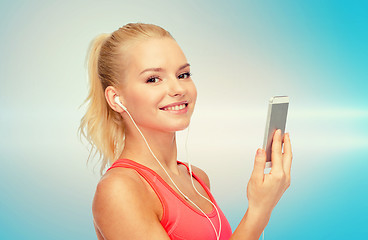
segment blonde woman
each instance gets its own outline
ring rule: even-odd
[[[90,90],[87,100],[88,108],[80,127],[82,133],[89,141],[102,159],[101,174],[107,168],[97,186],[92,208],[96,232],[99,240],[134,239],[138,240],[151,239],[194,239],[206,240],[215,239],[258,239],[267,224],[272,211],[290,183],[290,172],[292,157],[290,140],[288,133],[282,138],[279,131],[275,133],[272,155],[273,166],[270,174],[264,174],[265,160],[265,150],[258,149],[255,158],[254,169],[247,187],[248,209],[238,226],[233,233],[226,218],[211,194],[209,178],[203,170],[178,161],[175,133],[188,127],[195,106],[197,94],[195,86],[191,78],[190,65],[181,49],[171,35],[160,27],[149,24],[136,23],[126,25],[111,34],[100,35],[92,43],[89,56],[89,68]]]

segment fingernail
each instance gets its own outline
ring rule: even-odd
[[[276,133],[281,135],[281,129],[277,129]]]
[[[260,148],[257,150],[257,155],[258,155],[262,154],[263,150],[264,149]]]

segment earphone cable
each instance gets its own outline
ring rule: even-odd
[[[196,207],[209,221],[214,229],[217,240],[219,240],[219,237],[220,231],[219,234],[218,234],[215,227],[213,223],[210,219],[199,206],[198,206],[181,191],[175,183],[169,174],[161,163],[157,158],[151,149],[146,139],[141,131],[136,124],[129,112],[125,109],[126,112],[132,121],[138,131],[142,137],[145,142],[145,143],[149,150],[152,155],[159,164],[169,178],[172,183],[182,196]],[[221,228],[221,222],[219,213],[216,207],[213,203],[198,192],[195,187],[194,187],[196,191],[203,197],[212,203],[216,210],[219,217],[220,225],[220,230]],[[190,171],[191,179],[192,179],[192,174]],[[193,179],[192,181],[192,185],[194,186],[193,181]]]
[[[189,130],[190,126],[189,124],[186,136],[185,147],[186,153],[186,157],[188,164],[190,173],[191,181],[192,185],[195,190],[199,195],[210,203],[211,203],[214,208],[215,208],[219,221],[219,230],[217,235],[217,239],[219,239],[221,234],[221,226],[222,228],[221,218],[218,209],[214,203],[200,193],[197,189],[194,184],[193,178],[192,169],[188,152],[187,144],[188,140]],[[211,223],[213,226],[212,222]]]

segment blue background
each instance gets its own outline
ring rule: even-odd
[[[368,146],[368,1],[181,1],[125,1],[18,1],[0,1],[0,158],[1,164],[0,185],[0,239],[96,239],[92,223],[91,204],[95,188],[99,178],[97,160],[87,166],[88,148],[87,143],[81,143],[77,135],[77,129],[86,107],[79,107],[87,95],[88,90],[85,59],[89,43],[98,33],[111,32],[129,22],[142,22],[158,24],[171,32],[183,49],[192,67],[193,77],[198,89],[198,102],[189,132],[188,151],[192,163],[204,169],[210,177],[213,192],[234,230],[247,209],[246,186],[249,179],[256,149],[262,145],[268,98],[274,95],[289,95],[291,99],[287,127],[292,139],[294,156],[291,185],[275,208],[265,232],[265,239],[362,239],[367,234],[368,199],[366,173]],[[184,150],[185,131],[178,134],[179,159],[186,161],[187,155]]]

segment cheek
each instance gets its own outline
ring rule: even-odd
[[[141,111],[145,111],[145,112],[153,110],[155,110],[162,99],[162,95],[159,91],[151,89],[139,88],[135,89],[131,89],[126,98],[128,107],[129,106],[131,106],[132,110],[137,111],[135,112]]]

